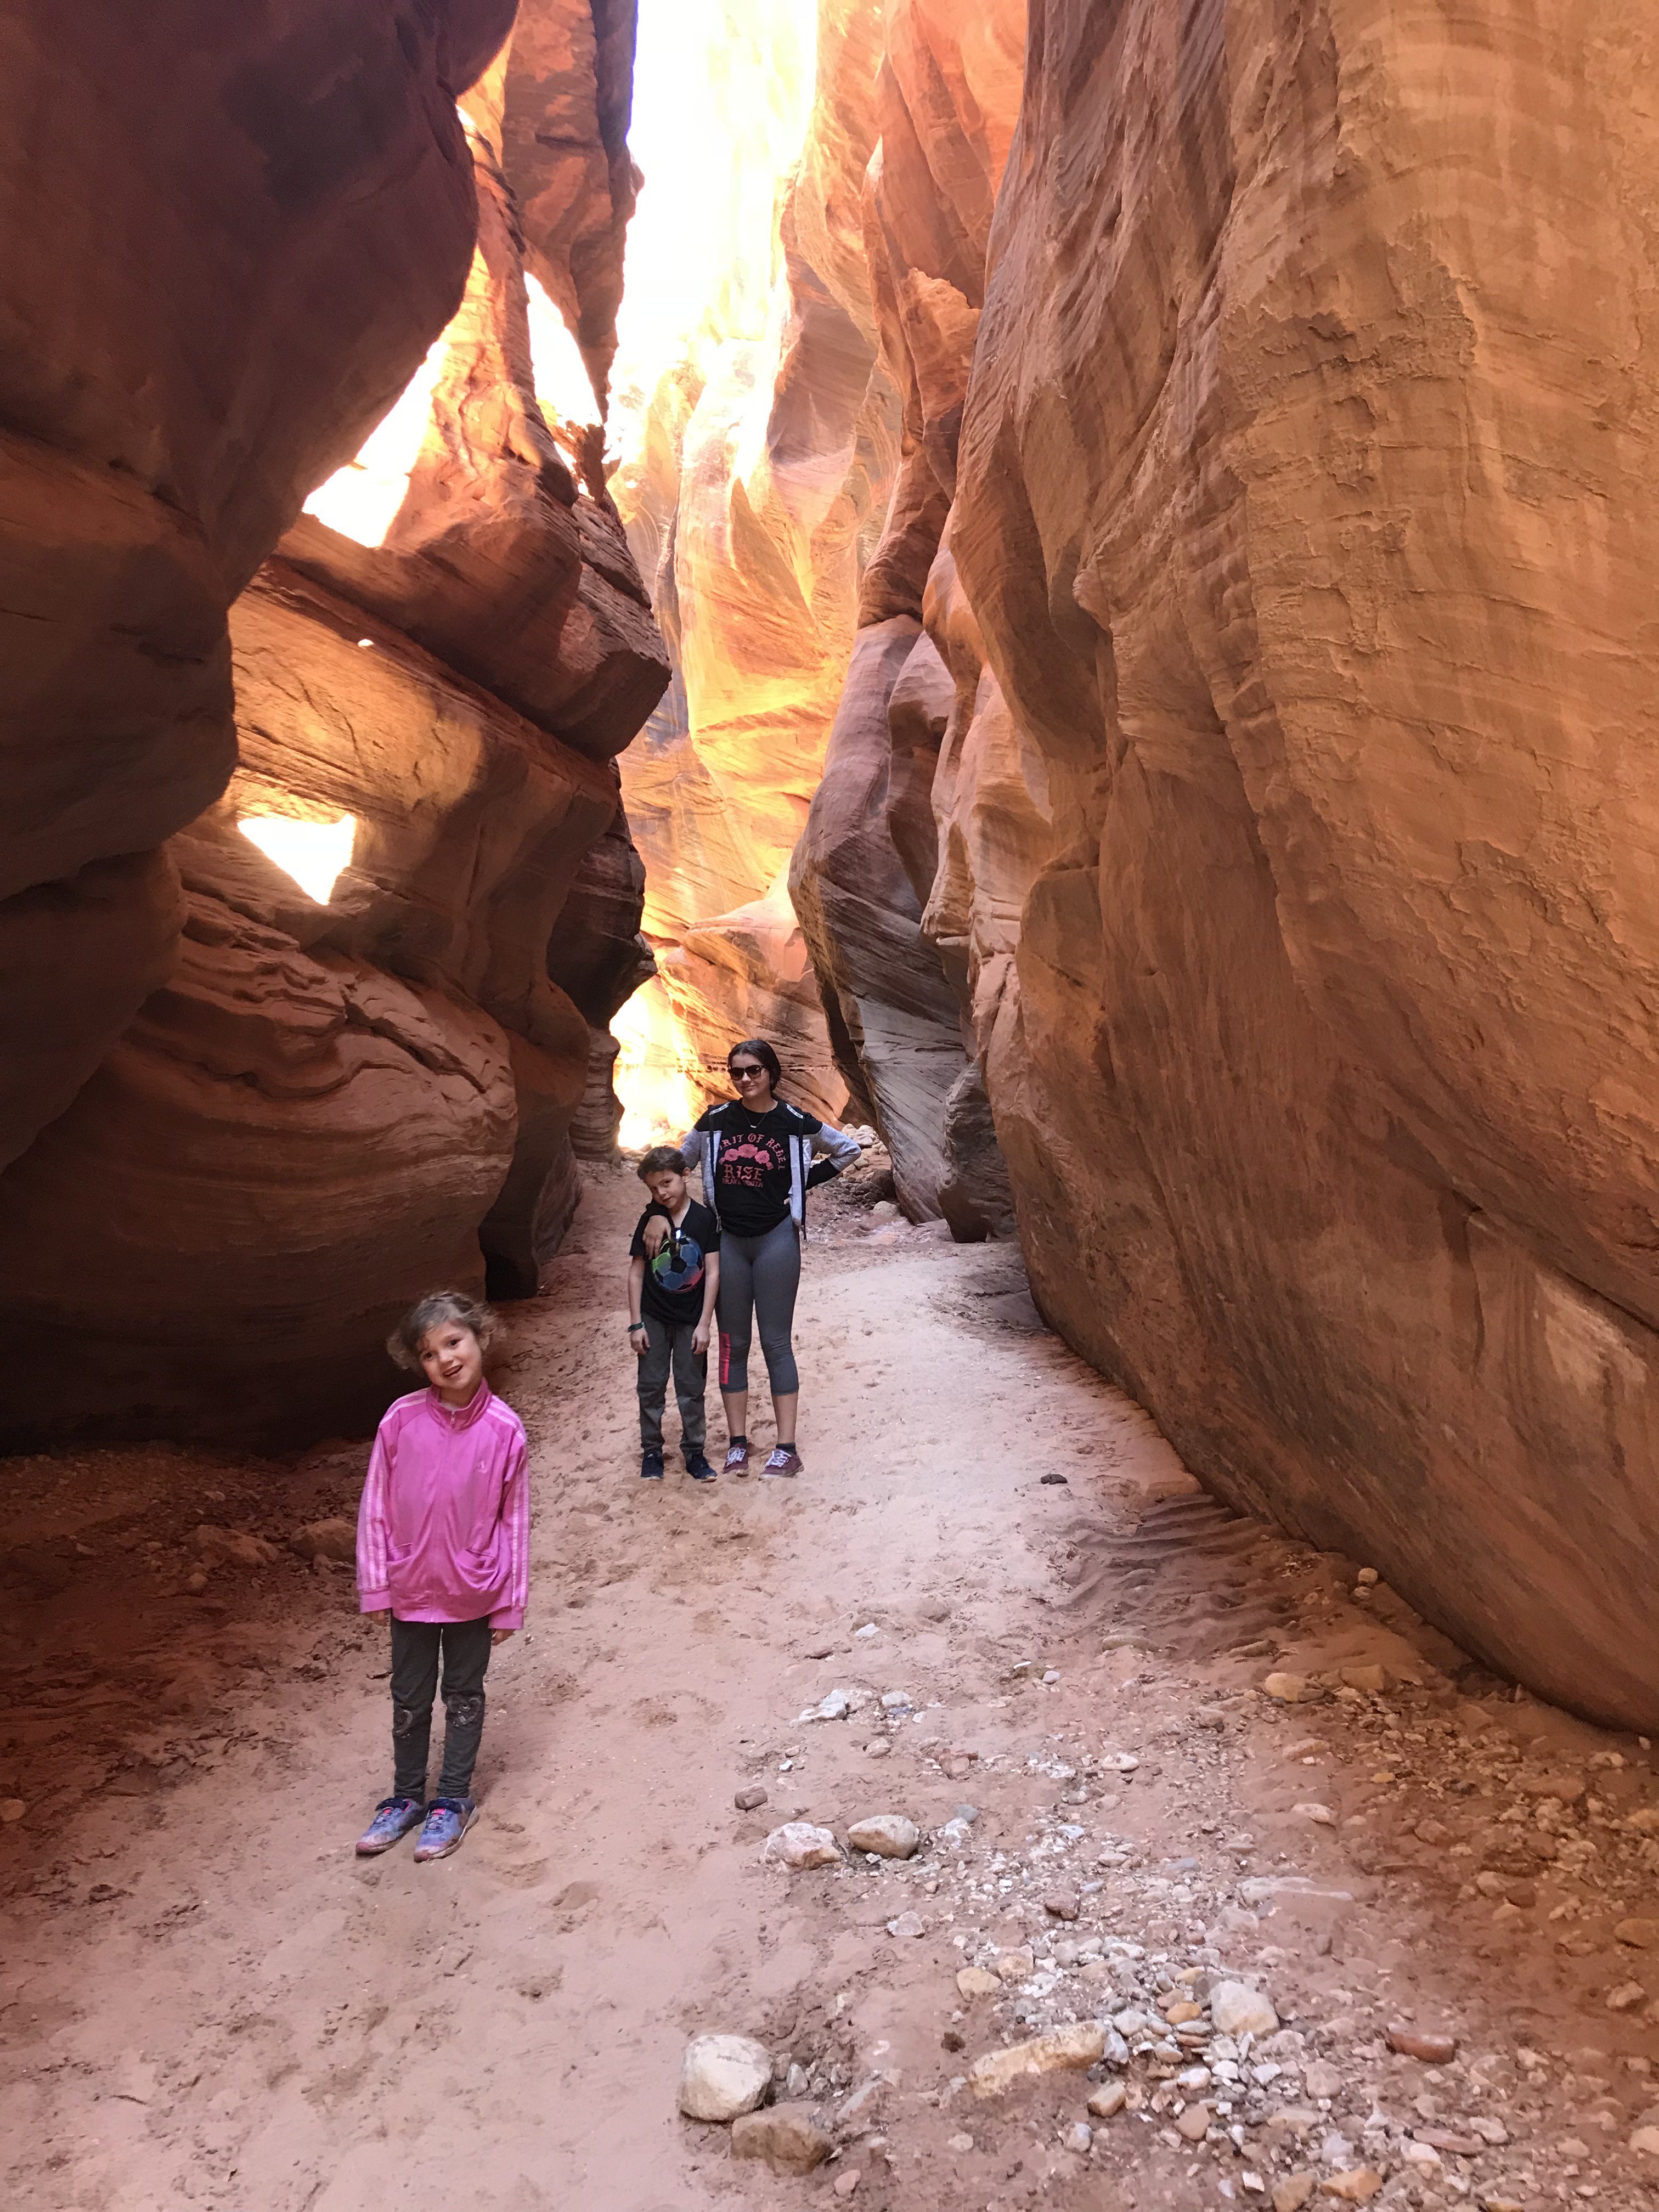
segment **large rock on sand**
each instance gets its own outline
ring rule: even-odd
[[[729,2122],[759,2106],[772,2079],[772,2060],[765,2046],[750,2038],[730,2033],[709,2033],[692,2038],[684,2054],[678,2099],[679,2111],[690,2118],[715,2123]]]

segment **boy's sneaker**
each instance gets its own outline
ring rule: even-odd
[[[724,1462],[724,1472],[728,1474],[744,1475],[749,1472],[749,1449],[747,1442],[730,1443]]]
[[[469,1799],[434,1799],[428,1811],[413,1855],[417,1863],[447,1856],[458,1847],[467,1830],[477,1816],[476,1802]]]
[[[376,1808],[371,1822],[355,1846],[358,1856],[374,1856],[386,1850],[423,1819],[427,1808],[417,1800],[393,1796],[381,1802]]]
[[[794,1448],[778,1445],[773,1449],[762,1470],[763,1479],[780,1479],[793,1477],[802,1471],[803,1462]]]
[[[716,1479],[716,1472],[701,1450],[686,1453],[685,1461],[688,1474],[694,1481],[706,1481]]]
[[[660,1450],[643,1452],[640,1473],[641,1479],[654,1480],[663,1480],[665,1469],[664,1455]]]

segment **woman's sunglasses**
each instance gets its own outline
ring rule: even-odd
[[[729,1072],[732,1079],[739,1082],[761,1077],[766,1071],[757,1063],[731,1063],[729,1066]]]

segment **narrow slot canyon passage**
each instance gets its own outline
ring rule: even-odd
[[[459,2202],[572,2212],[1212,2212],[1647,2211],[1659,2190],[1659,817],[1651,769],[1659,471],[1659,42],[1639,0],[173,0],[129,36],[91,0],[15,0],[0,42],[0,2091],[7,2203],[40,2212],[437,2212]],[[410,1782],[410,1660],[439,1622],[489,1664],[477,1779]],[[665,1477],[635,1382],[672,1316],[710,1329],[706,1469],[667,1391]],[[716,1215],[629,1273],[665,1144]],[[733,1463],[717,1383],[761,1276],[747,1469]],[[799,1428],[768,1313],[799,1255]]]
[[[453,1862],[353,1859],[349,1820],[386,1739],[386,1628],[351,1613],[347,1567],[311,1571],[284,1541],[292,1517],[350,1509],[361,1455],[325,1449],[279,1486],[259,1462],[162,1449],[9,1467],[5,1519],[71,1540],[85,1568],[30,1608],[29,1662],[6,1670],[6,1717],[32,1817],[9,1830],[3,2100],[15,2200],[44,2206],[348,2208],[470,2201],[656,2211],[845,2197],[889,2207],[1189,2205],[1385,2166],[1446,2199],[1553,2201],[1559,2181],[1620,2203],[1623,2138],[1652,2095],[1639,2013],[1607,2010],[1603,1985],[1639,1981],[1643,1954],[1613,1944],[1606,1921],[1648,1893],[1644,1838],[1620,1820],[1654,1791],[1639,1750],[1508,1693],[1457,1698],[1428,1652],[1445,1648],[1340,1560],[1294,1546],[1205,1499],[1143,1414],[1039,1326],[1011,1250],[871,1222],[854,1188],[826,1202],[809,1242],[800,1359],[820,1411],[798,1483],[641,1486],[629,1474],[635,1405],[616,1348],[615,1255],[637,1208],[632,1176],[602,1170],[499,1379],[535,1437],[533,1617],[492,1669],[481,1821]],[[756,2036],[805,2079],[780,2086],[834,2127],[837,2155],[810,2178],[732,2160],[727,2130],[680,2119],[673,2094],[687,2036],[718,2028]],[[1060,2021],[1115,2019],[1133,2056],[980,2100],[963,2081],[971,2061]],[[918,1855],[788,1873],[761,1859],[768,1832],[792,1819],[834,1829],[886,1811],[917,1824]],[[195,1501],[272,1544],[267,1559],[216,1571],[207,1601],[173,1586]],[[1280,2025],[1228,2041],[1200,2002],[1235,1976],[1267,1994]],[[1450,2066],[1389,2051],[1398,2022],[1456,2040]],[[1365,1686],[1284,1705],[1259,1685],[1295,1673]],[[1127,2108],[1091,2120],[1086,2100],[1116,2082]],[[847,1718],[803,1718],[843,1691]]]

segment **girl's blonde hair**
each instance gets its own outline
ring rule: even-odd
[[[388,1353],[397,1365],[412,1372],[420,1372],[420,1345],[429,1332],[451,1321],[473,1333],[482,1348],[487,1346],[495,1331],[497,1318],[491,1308],[464,1293],[446,1290],[425,1296],[407,1312],[386,1342]]]

